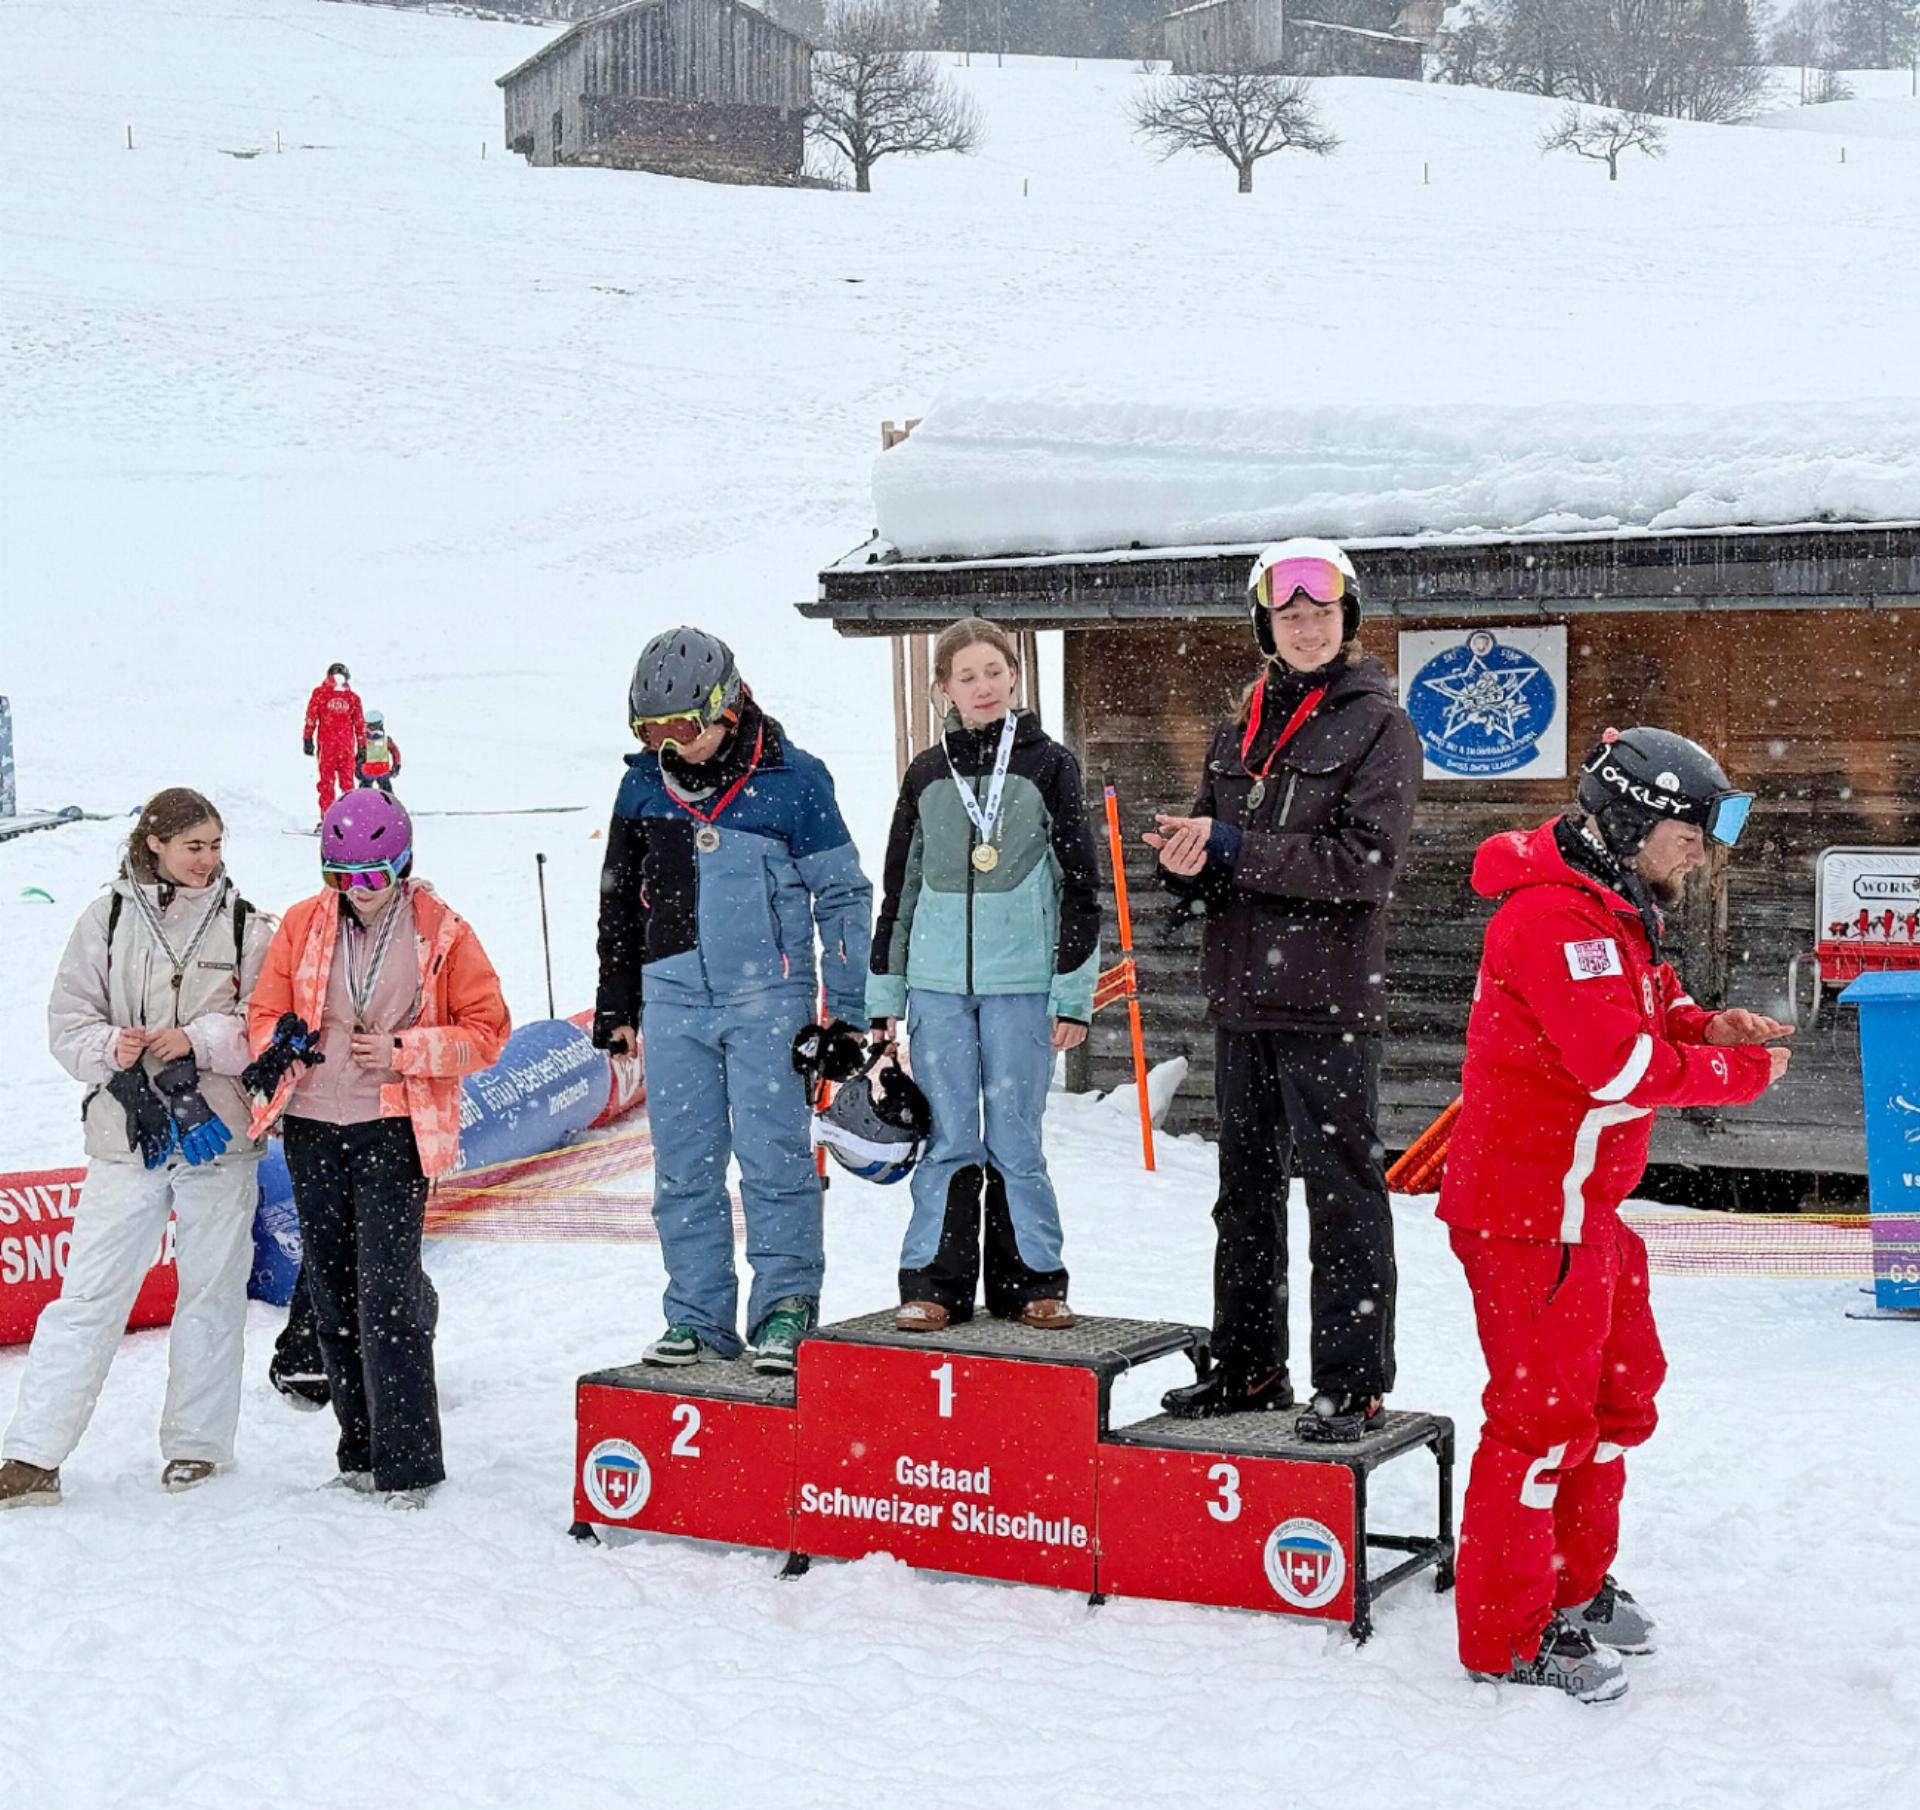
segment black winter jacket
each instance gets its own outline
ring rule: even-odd
[[[1202,981],[1218,1021],[1228,1029],[1381,1032],[1386,1019],[1386,916],[1395,870],[1410,840],[1422,769],[1421,744],[1383,665],[1366,655],[1336,672],[1329,695],[1274,759],[1260,804],[1249,811],[1251,785],[1305,687],[1283,668],[1274,668],[1258,736],[1242,762],[1243,723],[1223,723],[1214,738],[1192,814],[1217,821],[1205,868],[1190,878],[1161,874],[1189,911],[1204,916]]]

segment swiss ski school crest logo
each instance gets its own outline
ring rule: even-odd
[[[1275,1527],[1266,1539],[1263,1562],[1270,1585],[1284,1601],[1299,1609],[1321,1609],[1338,1597],[1347,1575],[1347,1558],[1341,1543],[1322,1523],[1307,1517],[1294,1517]]]
[[[1533,654],[1483,628],[1437,653],[1418,668],[1407,690],[1405,705],[1425,748],[1427,760],[1449,774],[1465,777],[1499,776],[1531,765],[1539,754],[1541,741],[1558,718],[1558,689],[1550,672]]]
[[[599,1442],[588,1453],[583,1466],[583,1487],[593,1508],[610,1520],[628,1520],[645,1506],[651,1487],[650,1467],[643,1453],[627,1440],[611,1439]]]

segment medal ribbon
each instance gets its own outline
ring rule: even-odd
[[[1002,729],[984,810],[977,799],[973,790],[959,773],[943,738],[942,745],[954,784],[969,818],[975,827],[981,843],[990,843],[1000,815],[1005,784],[1015,737],[1017,712],[1009,710]]]
[[[757,733],[754,751],[745,771],[710,810],[704,812],[678,795],[663,773],[664,790],[671,801],[699,821],[711,825],[718,816],[750,782],[762,757],[764,745],[764,722]]]
[[[355,953],[365,948],[370,939],[356,918],[348,923],[347,973],[348,989],[354,1012],[354,1027],[356,1031],[364,1030],[373,995],[390,948],[396,925],[409,895],[404,882],[399,895],[387,909],[377,933],[372,939],[372,950],[363,974],[355,974]]]
[[[1263,783],[1280,751],[1290,742],[1327,695],[1327,688],[1323,686],[1308,693],[1282,730],[1260,771],[1251,776]],[[1260,727],[1267,682],[1265,675],[1253,698],[1247,729],[1243,738],[1240,753],[1243,769],[1251,773],[1246,760]]]
[[[223,876],[218,884],[212,887],[209,902],[183,953],[176,955],[154,904],[148,899],[144,886],[136,881],[132,888],[138,910],[172,970],[172,987],[176,993],[180,990],[185,972],[225,902],[231,883]]]

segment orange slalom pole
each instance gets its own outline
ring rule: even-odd
[[[1395,1191],[1414,1194],[1430,1192],[1437,1183],[1443,1170],[1452,1131],[1462,1109],[1462,1097],[1456,1097],[1434,1122],[1427,1127],[1388,1172],[1386,1180]]]
[[[1156,1165],[1135,964],[1133,958],[1130,912],[1116,790],[1109,774],[1103,789],[1109,837],[1122,955],[1127,971],[1126,999],[1140,1119],[1144,1168],[1149,1172],[1156,1171]]]

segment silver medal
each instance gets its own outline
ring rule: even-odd
[[[1256,777],[1253,782],[1248,795],[1248,810],[1256,809],[1261,803],[1266,793],[1265,779]]]
[[[695,840],[696,849],[702,854],[711,854],[717,851],[720,846],[721,839],[719,831],[711,825],[702,825],[696,833]]]

